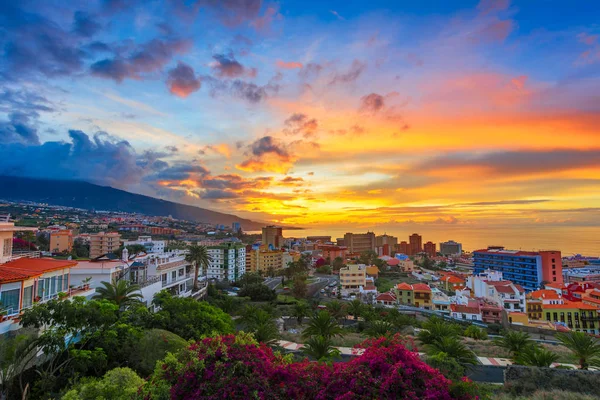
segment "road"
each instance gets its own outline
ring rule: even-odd
[[[279,285],[280,285],[282,278],[280,277],[276,277],[274,278],[266,278],[264,282],[264,284],[270,288],[270,289],[274,289]]]
[[[319,280],[309,285],[308,294],[311,297],[318,299],[322,297],[325,298],[330,298],[320,293],[320,290],[328,286],[331,282],[336,282],[336,287],[339,282],[339,276],[335,275],[319,275],[315,274],[315,277],[319,278]]]

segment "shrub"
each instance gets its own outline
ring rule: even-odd
[[[72,389],[67,392],[62,398],[62,400],[94,400],[101,399],[124,400],[129,400],[137,393],[139,388],[145,381],[129,368],[116,368],[109,371],[101,378],[90,378],[84,379]]]
[[[152,329],[144,332],[143,336],[133,349],[130,362],[131,367],[143,376],[149,376],[153,371],[157,361],[164,359],[168,352],[172,353],[176,353],[180,350],[188,346],[188,342],[179,336],[169,331],[158,329]]]
[[[470,325],[465,329],[464,333],[464,336],[472,338],[476,340],[487,340],[488,336],[486,332],[480,328],[474,325]]]

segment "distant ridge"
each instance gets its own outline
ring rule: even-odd
[[[143,195],[132,193],[106,186],[102,186],[82,181],[64,180],[55,180],[8,176],[0,176],[0,199],[15,201],[29,201],[92,210],[120,211],[122,212],[139,213],[151,216],[171,216],[175,218],[213,224],[222,224],[230,227],[233,222],[239,222],[243,230],[248,231],[260,230],[265,224],[238,217],[234,215],[217,212],[206,209],[159,199]]]

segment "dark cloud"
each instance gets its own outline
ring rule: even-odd
[[[360,110],[364,112],[376,113],[382,109],[385,105],[385,101],[383,96],[376,93],[372,93],[362,97],[360,101]]]
[[[533,151],[511,151],[480,154],[456,153],[433,158],[414,167],[418,171],[426,171],[437,170],[441,168],[466,167],[477,167],[484,168],[494,173],[501,174],[513,174],[517,175],[529,173],[538,173],[573,169],[585,167],[600,167],[600,150],[596,149],[590,150],[573,150],[565,149],[563,150]]]
[[[165,146],[165,149],[169,151],[169,152],[176,153],[180,150],[175,146]]]
[[[58,141],[46,142],[40,145],[35,144],[15,143],[0,146],[0,174],[8,175],[58,179],[84,180],[117,187],[138,182],[156,167],[156,159],[143,162],[128,142],[114,137],[104,132],[98,132],[92,138],[82,131],[74,130],[69,130],[70,142]]]
[[[508,200],[492,201],[480,202],[464,203],[453,205],[456,206],[466,206],[470,207],[475,206],[486,206],[509,205],[514,205],[533,204],[544,203],[552,200],[546,199],[529,200],[521,199],[515,200]]]
[[[305,182],[303,178],[299,177],[296,177],[288,176],[283,179],[279,181],[279,184],[283,186],[302,186]]]
[[[9,114],[8,121],[0,121],[0,135],[3,143],[12,143],[35,144],[39,144],[39,138],[37,134],[37,129],[33,127],[29,115],[17,112]]]
[[[336,73],[333,78],[330,82],[330,85],[339,84],[349,84],[355,82],[360,76],[366,68],[366,64],[358,60],[354,60],[351,65],[347,72],[343,73]]]
[[[260,86],[253,83],[249,83],[239,80],[235,80],[231,86],[231,93],[236,96],[240,98],[244,99],[252,103],[258,103],[267,97],[267,90],[271,88],[271,86]]]
[[[179,97],[185,98],[190,94],[200,89],[201,85],[201,80],[196,76],[191,66],[179,61],[177,67],[170,70],[168,74],[167,85],[171,93]]]
[[[271,136],[266,136],[257,140],[251,145],[251,149],[252,155],[257,156],[261,156],[270,153],[276,154],[281,157],[287,157],[290,155],[284,145]]]
[[[91,37],[97,33],[101,28],[101,24],[94,20],[90,15],[86,13],[81,11],[77,11],[74,15],[73,30],[78,35],[85,37]]]
[[[54,105],[44,97],[31,91],[25,90],[15,90],[8,88],[4,88],[0,95],[0,112],[6,113],[8,117],[8,121],[0,121],[0,137],[4,143],[8,143],[39,144],[39,139],[36,127],[40,112],[55,112]]]
[[[314,79],[320,74],[324,67],[321,65],[317,63],[309,63],[304,65],[302,69],[299,72],[299,76],[303,78],[304,79]]]
[[[240,194],[229,190],[214,189],[210,189],[204,191],[200,193],[200,197],[204,199],[213,200],[227,199],[231,199],[240,197]]]
[[[114,80],[121,83],[125,78],[136,79],[141,79],[147,74],[159,71],[176,55],[185,53],[191,48],[191,41],[180,39],[154,39],[138,47],[127,55],[119,55],[113,58],[108,58],[98,61],[91,65],[90,69],[93,75],[100,77]]]
[[[201,187],[209,189],[225,189],[238,191],[248,189],[260,189],[268,187],[274,178],[268,177],[246,178],[236,174],[222,174],[224,175],[211,176],[204,178],[200,183]]]
[[[314,118],[310,118],[306,115],[301,113],[296,113],[287,118],[284,123],[286,127],[284,130],[285,133],[291,135],[301,134],[305,137],[309,137],[314,135],[318,128],[318,121]]]
[[[213,65],[213,68],[217,76],[224,78],[238,78],[243,76],[247,76],[252,78],[256,77],[257,71],[255,68],[246,68],[235,59],[232,54],[228,55],[220,54],[214,54],[213,57],[215,61]]]
[[[211,172],[201,165],[197,164],[196,165],[185,163],[179,163],[168,167],[164,169],[157,174],[150,177],[155,180],[178,181],[186,180],[192,178],[197,178],[207,175]]]

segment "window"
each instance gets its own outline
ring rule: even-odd
[[[10,256],[12,252],[12,243],[13,239],[11,238],[7,238],[9,239],[4,239],[3,252],[3,256]]]
[[[32,305],[33,295],[33,286],[29,286],[24,288],[23,294],[22,307],[24,308],[29,307]]]
[[[20,297],[20,288],[16,288],[18,289],[14,289],[0,292],[0,301],[2,304],[3,309],[5,309],[8,315],[15,314],[19,312]]]

